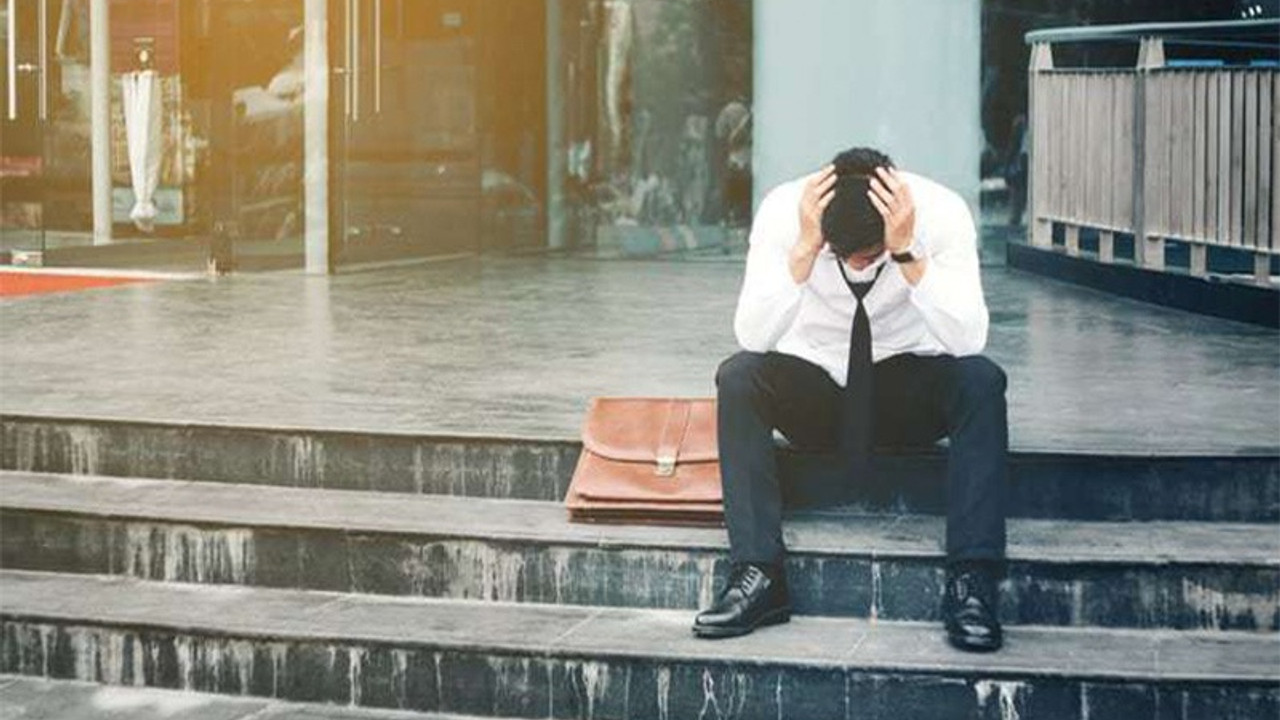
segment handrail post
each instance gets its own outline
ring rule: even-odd
[[[1159,37],[1144,37],[1141,41],[1134,83],[1135,93],[1133,123],[1133,220],[1135,262],[1142,267],[1159,270],[1164,268],[1164,247],[1163,238],[1149,236],[1147,214],[1145,185],[1147,176],[1147,150],[1146,121],[1148,88],[1147,84],[1152,70],[1164,67],[1165,63],[1163,39]]]
[[[1029,79],[1028,118],[1024,132],[1031,134],[1028,146],[1028,175],[1027,180],[1029,232],[1031,245],[1046,247],[1052,245],[1052,224],[1043,218],[1046,200],[1042,183],[1037,182],[1037,176],[1044,172],[1040,165],[1045,155],[1039,151],[1049,139],[1044,131],[1047,124],[1040,115],[1043,111],[1038,99],[1043,86],[1040,76],[1042,72],[1053,69],[1052,44],[1045,42],[1037,42],[1032,47],[1028,70]]]

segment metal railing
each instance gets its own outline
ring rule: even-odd
[[[1280,186],[1275,179],[1280,150],[1277,110],[1280,106],[1280,75],[1274,62],[1188,66],[1166,62],[1165,43],[1227,48],[1245,48],[1275,59],[1280,19],[1233,22],[1120,26],[1039,31],[1026,35],[1032,48],[1029,69],[1030,178],[1029,183],[1030,242],[1036,246],[1052,246],[1055,226],[1060,224],[1066,253],[1079,256],[1081,228],[1098,230],[1097,261],[1115,262],[1116,233],[1133,235],[1133,263],[1149,269],[1166,270],[1166,240],[1184,242],[1190,248],[1188,270],[1194,275],[1208,274],[1207,254],[1209,247],[1227,247],[1253,254],[1255,280],[1270,283],[1271,257],[1280,254]],[[1130,68],[1055,68],[1054,44],[1098,41],[1139,43],[1137,64]]]

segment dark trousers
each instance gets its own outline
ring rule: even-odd
[[[947,550],[949,561],[1003,561],[1006,543],[1004,504],[1008,439],[1005,372],[982,355],[969,357],[897,355],[875,364],[874,435],[877,447],[928,446],[943,437],[949,438]],[[832,451],[837,445],[842,425],[843,391],[820,366],[780,352],[754,353],[742,351],[722,363],[716,377],[718,392],[718,435],[726,519],[733,562],[780,563],[785,552],[781,536],[782,502],[772,430],[776,429],[801,450]]]

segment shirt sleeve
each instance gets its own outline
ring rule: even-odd
[[[956,197],[948,200],[927,230],[926,247],[928,262],[923,276],[911,293],[911,301],[923,316],[930,332],[950,354],[957,356],[976,355],[985,349],[989,326],[989,316],[981,285],[976,231],[971,213],[964,201]]]
[[[771,351],[793,321],[799,309],[804,287],[796,283],[790,274],[789,253],[797,240],[799,231],[798,201],[786,185],[772,191],[762,202],[753,222],[744,278],[734,321],[735,335],[742,349],[755,352]]]

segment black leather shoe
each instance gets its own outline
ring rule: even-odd
[[[974,652],[991,652],[999,649],[1002,644],[1002,631],[998,618],[998,592],[996,580],[991,572],[978,569],[948,570],[942,612],[949,642],[958,649]]]
[[[780,568],[776,570],[760,564],[743,563],[735,565],[731,571],[728,583],[710,608],[698,614],[693,627],[694,635],[703,638],[725,638],[748,634],[758,627],[788,622],[790,618],[789,596],[784,575]]]

